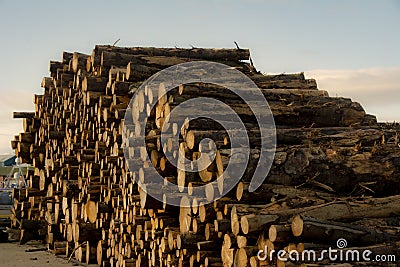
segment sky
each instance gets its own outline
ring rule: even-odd
[[[49,60],[60,60],[62,51],[76,51],[89,54],[96,44],[112,44],[119,38],[118,46],[201,47],[234,48],[234,40],[243,48],[249,48],[256,67],[264,73],[282,73],[305,72],[307,78],[315,78],[320,89],[327,90],[331,96],[345,96],[361,103],[368,113],[376,115],[379,121],[400,121],[400,71],[400,0],[342,0],[332,1],[310,0],[235,0],[101,1],[40,1],[0,0],[0,154],[11,153],[10,140],[22,130],[22,119],[12,119],[12,111],[34,111],[33,95],[43,93],[40,84],[42,77],[47,76]]]

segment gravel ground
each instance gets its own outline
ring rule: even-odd
[[[28,250],[42,248],[46,248],[46,246],[36,242],[29,242],[24,245],[20,245],[17,243],[0,243],[0,266],[15,267],[26,267],[59,266],[79,266],[77,263],[71,262],[68,263],[67,257],[62,257],[56,256],[47,251],[43,251],[27,252]]]

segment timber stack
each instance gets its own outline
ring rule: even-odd
[[[35,112],[14,112],[14,118],[23,118],[23,133],[17,134],[11,144],[22,163],[31,163],[36,168],[28,174],[29,187],[14,190],[12,227],[21,229],[21,242],[41,238],[55,254],[64,254],[86,263],[96,263],[101,266],[300,266],[302,262],[287,260],[290,253],[314,249],[318,255],[329,246],[336,248],[337,239],[345,238],[348,243],[344,250],[369,249],[374,254],[399,255],[400,229],[400,156],[398,127],[378,124],[375,117],[366,113],[361,105],[347,98],[330,97],[327,91],[318,89],[316,80],[305,78],[303,73],[293,74],[265,75],[257,71],[249,59],[251,53],[246,49],[156,48],[97,45],[91,55],[63,52],[61,61],[50,61],[50,76],[42,79],[43,94],[34,96]],[[175,207],[151,198],[138,184],[146,187],[147,166],[130,171],[124,158],[124,116],[131,98],[141,83],[160,70],[177,64],[199,60],[213,61],[226,64],[244,73],[255,82],[268,101],[276,123],[277,147],[271,170],[264,182],[256,191],[249,193],[249,183],[260,153],[260,130],[251,111],[238,96],[226,89],[210,84],[197,83],[180,86],[167,94],[153,95],[145,92],[137,112],[149,114],[146,126],[146,147],[133,147],[133,153],[151,157],[151,163],[164,178],[188,189],[214,181],[229,163],[231,147],[225,131],[216,123],[203,119],[189,121],[183,129],[174,129],[174,134],[179,136],[179,147],[190,160],[200,157],[199,142],[206,137],[213,139],[217,147],[217,156],[207,169],[195,174],[179,170],[167,161],[165,154],[172,146],[168,143],[162,144],[159,131],[170,111],[184,101],[200,96],[210,97],[223,101],[235,110],[246,126],[249,134],[251,153],[247,170],[240,181],[230,193],[208,205],[204,199],[189,200],[184,194],[164,195],[165,201],[170,197],[180,198],[181,207]],[[155,109],[146,111],[146,104],[158,100]],[[211,187],[206,196],[218,196],[218,190]],[[284,254],[269,256],[271,250],[283,250]],[[256,256],[263,249],[264,260]],[[328,264],[328,259],[314,264]]]

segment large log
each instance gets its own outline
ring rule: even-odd
[[[234,61],[239,60],[248,60],[250,55],[249,50],[245,49],[214,49],[194,48],[190,49],[176,48],[166,48],[144,47],[120,47],[105,45],[96,45],[94,50],[94,54],[100,54],[104,51],[110,51],[124,54],[137,55],[160,56],[168,56],[188,58],[202,59],[207,60],[230,60]]]
[[[14,120],[16,118],[27,118],[31,119],[34,118],[35,114],[35,112],[13,112],[13,116]]]
[[[352,225],[348,223],[340,223],[329,221],[318,220],[313,218],[304,218],[302,221],[302,231],[297,234],[304,242],[314,242],[318,240],[324,241],[322,243],[332,244],[341,238],[345,238],[347,241],[349,246],[360,245],[368,245],[395,241],[398,239],[395,235],[385,232],[378,232],[372,229]]]
[[[320,220],[330,220],[340,222],[349,222],[359,220],[365,218],[383,218],[391,216],[396,216],[400,213],[400,209],[398,205],[400,202],[400,196],[398,195],[381,198],[367,198],[363,200],[344,201],[340,200],[325,203],[318,205],[295,209],[288,209],[274,210],[274,207],[268,208],[257,208],[258,214],[255,216],[274,215],[278,215],[281,219],[285,219],[287,220],[297,214],[307,217],[311,217]],[[250,213],[254,211],[248,212],[246,208],[240,211],[243,213]]]

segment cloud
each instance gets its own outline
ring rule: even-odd
[[[305,72],[307,78],[315,78],[320,89],[327,90],[331,96],[335,96],[348,97],[360,103],[368,113],[376,115],[379,121],[400,121],[400,67],[385,68],[370,68],[354,70],[310,70]]]

